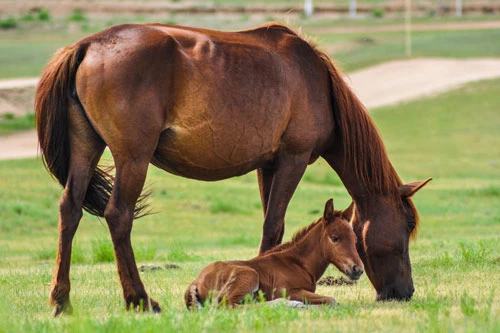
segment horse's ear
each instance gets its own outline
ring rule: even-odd
[[[430,181],[432,180],[432,178],[428,178],[428,179],[420,181],[413,182],[408,184],[406,184],[399,186],[398,191],[399,189],[399,194],[403,197],[409,197],[413,196],[413,195]]]
[[[342,216],[345,220],[350,221],[354,213],[355,208],[355,204],[354,201],[343,211],[342,212]]]
[[[330,199],[326,202],[325,207],[323,217],[325,221],[327,223],[333,220],[334,216],[334,210],[333,199]]]

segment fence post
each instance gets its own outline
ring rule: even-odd
[[[456,0],[456,15],[457,17],[461,17],[462,15],[462,0]]]
[[[350,0],[349,11],[349,15],[351,19],[355,18],[357,14],[357,7],[356,0]]]
[[[304,12],[307,17],[309,17],[313,15],[314,8],[313,4],[313,0],[304,0]]]
[[[405,33],[406,49],[406,53],[407,57],[411,57],[412,53],[412,49],[411,30],[411,0],[405,0]]]

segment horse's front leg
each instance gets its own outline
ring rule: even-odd
[[[303,289],[297,290],[291,290],[288,295],[290,300],[294,301],[298,301],[306,304],[317,305],[336,305],[337,303],[333,297],[324,296],[320,295],[314,293]]]
[[[281,243],[284,232],[284,219],[287,208],[295,190],[307,167],[310,157],[310,152],[306,152],[298,155],[282,154],[276,160],[274,171],[271,178],[270,170],[259,171],[259,183],[263,205],[265,210],[265,216],[263,228],[263,233],[259,251],[260,255]]]
[[[110,232],[114,247],[116,262],[127,310],[132,307],[138,310],[152,310],[159,313],[161,310],[158,303],[148,297],[143,284],[140,278],[135,259],[130,238],[134,216],[134,211],[137,200],[141,194],[146,176],[148,164],[147,160],[140,161],[130,158],[123,163],[116,161],[116,177],[113,192],[105,211],[105,216]]]

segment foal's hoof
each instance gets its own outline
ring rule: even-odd
[[[64,314],[71,315],[73,312],[73,308],[70,302],[68,301],[62,304],[56,304],[54,305],[54,309],[52,313],[53,317],[56,317],[62,314]]]
[[[151,304],[151,308],[154,313],[161,313],[161,309],[159,305],[156,301],[154,301],[151,299],[150,298]]]

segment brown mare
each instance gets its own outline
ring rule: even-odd
[[[275,247],[264,254],[247,261],[226,261],[213,263],[204,268],[199,275],[187,289],[185,293],[185,303],[188,308],[196,308],[213,299],[228,306],[237,307],[248,295],[255,297],[260,290],[268,302],[285,296],[291,300],[311,304],[335,304],[335,298],[315,294],[316,283],[324,273],[329,264],[333,264],[342,272],[354,280],[358,280],[363,272],[363,264],[357,252],[356,245],[356,237],[350,224],[340,211],[334,211],[333,199],[326,201],[323,217],[296,233],[290,242]]]
[[[70,285],[69,275],[72,241],[84,209],[97,216],[105,217],[113,241],[118,271],[127,308],[143,303],[147,309],[160,310],[159,304],[149,297],[138,274],[130,237],[133,221],[141,212],[141,194],[150,162],[169,172],[185,177],[208,181],[230,178],[256,169],[264,213],[263,233],[259,253],[263,253],[281,243],[287,206],[307,166],[320,157],[324,158],[339,175],[353,199],[354,229],[358,238],[358,250],[379,299],[409,299],[413,293],[408,241],[418,223],[416,210],[410,197],[429,180],[404,185],[390,163],[383,143],[373,121],[326,54],[285,26],[270,24],[241,32],[223,32],[187,27],[152,24],[116,26],[86,38],[59,51],[44,70],[37,89],[35,102],[38,136],[43,157],[49,170],[64,188],[59,207],[59,246],[50,295],[56,315],[71,308],[69,299]],[[111,150],[116,170],[114,178],[97,165],[106,146]]]

